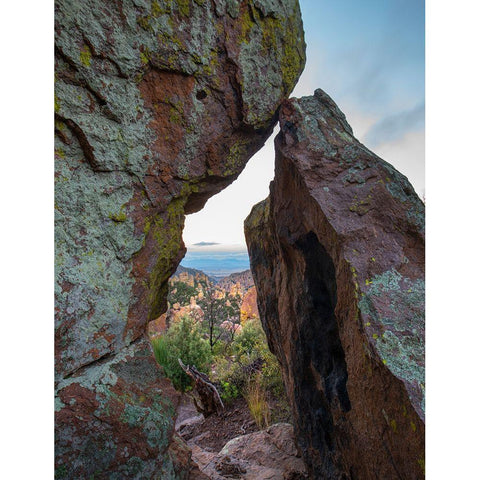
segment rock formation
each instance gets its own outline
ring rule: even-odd
[[[257,298],[256,287],[252,286],[246,293],[243,298],[240,310],[242,324],[248,320],[255,318],[259,318],[259,315],[257,303]]]
[[[245,224],[247,242],[258,296],[259,310],[270,346],[280,361],[287,392],[293,410],[296,436],[309,470],[310,479],[417,479],[424,477],[424,206],[405,177],[357,141],[345,117],[328,95],[318,89],[313,96],[287,100],[280,110],[280,132],[275,141],[276,155],[275,177],[267,200],[255,206]]]
[[[58,478],[184,478],[188,469],[183,463],[179,442],[171,435],[176,395],[160,381],[143,335],[148,321],[159,317],[166,309],[167,282],[185,252],[181,236],[185,214],[200,210],[208,198],[232,182],[273,130],[279,104],[290,94],[305,63],[305,45],[297,0],[123,0],[114,2],[61,0],[55,1],[55,158],[56,312],[55,333],[56,399],[56,468]]]
[[[237,293],[243,296],[248,289],[254,285],[253,277],[250,270],[246,270],[246,271],[234,273],[222,278],[218,283],[219,287],[220,287],[229,292],[230,295],[236,295]]]
[[[285,423],[279,423],[271,426],[264,430],[237,437],[229,441],[219,453],[209,452],[201,448],[193,442],[189,442],[194,457],[201,472],[213,480],[226,480],[230,478],[236,478],[246,480],[307,480],[305,464],[301,458],[295,443],[292,426]]]

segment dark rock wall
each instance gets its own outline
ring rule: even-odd
[[[281,131],[276,139],[276,167],[268,199],[254,207],[244,226],[258,297],[259,309],[270,346],[280,361],[289,398],[293,408],[296,435],[312,478],[325,479],[416,479],[424,477],[424,206],[405,177],[358,142],[344,116],[324,92],[317,90],[314,96],[285,101],[280,114]]]
[[[120,450],[121,440],[111,435],[124,421],[132,444],[148,442],[151,419],[142,407],[155,401],[153,389],[141,393],[132,379],[123,381],[123,373],[108,373],[119,361],[130,364],[130,349],[146,349],[142,339],[148,321],[159,316],[166,308],[167,281],[185,253],[182,236],[184,215],[201,209],[208,198],[232,182],[271,133],[279,105],[291,92],[305,64],[305,48],[299,8],[297,0],[119,0],[108,2],[97,0],[56,0],[55,5],[55,216],[56,261],[55,320],[57,469],[59,478],[82,478],[94,469],[95,478],[125,478],[124,468],[133,463],[131,449],[124,455]],[[166,454],[171,435],[171,421],[164,420],[163,444],[150,445],[141,459],[149,458],[158,471],[168,463]],[[174,413],[167,401],[158,407],[163,419]],[[129,414],[114,401],[116,394],[131,406]],[[156,367],[146,353],[143,357],[145,371]],[[86,401],[74,405],[76,389]],[[175,478],[175,466],[160,478]],[[163,396],[176,398],[165,388]]]

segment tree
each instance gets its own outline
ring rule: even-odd
[[[228,321],[235,325],[240,322],[240,313],[239,296],[231,297],[227,295],[223,297],[218,296],[218,291],[212,286],[205,291],[204,298],[198,302],[204,312],[203,329],[207,336],[212,354],[214,347],[221,338],[229,344],[233,339],[234,331],[232,334],[232,329],[228,329],[222,328],[222,324]]]
[[[191,297],[195,297],[197,294],[197,289],[181,281],[179,281],[172,284],[169,291],[168,300],[171,305],[178,303],[182,306],[189,305]]]

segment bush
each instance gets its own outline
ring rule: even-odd
[[[261,387],[266,391],[276,397],[285,396],[279,363],[274,355],[269,351],[266,338],[259,319],[252,319],[247,322],[240,333],[236,334],[230,347],[231,357],[216,356],[215,361],[215,368],[216,378],[222,383],[228,383],[235,386],[238,391],[247,392],[252,378],[261,383]]]
[[[245,356],[250,359],[254,356],[259,357],[268,350],[268,348],[265,334],[261,325],[260,320],[255,318],[246,322],[241,331],[241,332],[236,335],[232,343],[232,349],[235,354],[239,356]]]
[[[189,285],[184,282],[179,281],[172,284],[169,291],[168,300],[170,304],[174,304],[178,302],[182,306],[188,306],[190,303],[190,298],[196,296],[198,292],[196,288]]]
[[[220,382],[221,386],[221,390],[220,395],[222,399],[225,403],[229,403],[230,402],[238,397],[240,392],[239,391],[237,387],[233,384],[228,382]]]
[[[156,360],[162,367],[167,378],[171,379],[175,388],[184,392],[187,388],[191,386],[191,378],[183,371],[178,362],[179,357],[186,365],[194,365],[200,371],[208,373],[211,361],[211,355],[208,342],[202,338],[197,326],[190,317],[184,316],[168,330],[166,334],[151,340]]]

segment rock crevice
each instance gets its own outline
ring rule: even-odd
[[[421,478],[424,472],[424,206],[406,178],[356,140],[343,114],[328,95],[318,89],[313,96],[287,100],[280,110],[281,130],[275,141],[276,155],[275,175],[268,199],[254,207],[244,225],[261,316],[270,347],[279,359],[295,420],[295,432],[312,478],[332,479]]]

